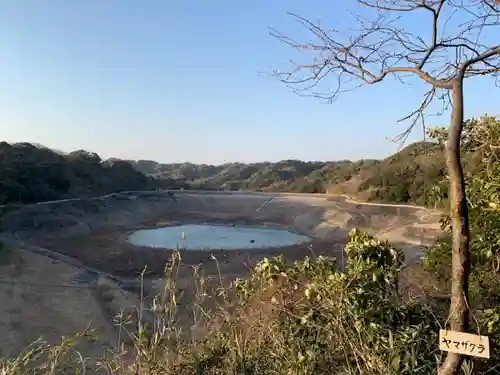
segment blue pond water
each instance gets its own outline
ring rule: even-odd
[[[128,241],[134,245],[158,248],[180,248],[190,250],[219,249],[233,249],[277,247],[290,246],[296,244],[311,241],[309,237],[297,234],[284,230],[256,227],[249,227],[218,225],[200,225],[191,224],[187,225],[183,225],[136,231],[128,237]]]

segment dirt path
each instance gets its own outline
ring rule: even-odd
[[[418,209],[425,210],[431,210],[427,208],[426,207],[414,205],[400,204],[380,203],[368,202],[358,201],[346,195],[330,195],[332,196],[339,197],[343,197],[345,198],[345,202],[348,203],[360,205],[365,205],[383,207],[402,207]]]

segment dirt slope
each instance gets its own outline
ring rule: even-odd
[[[0,301],[0,334],[2,338],[0,347],[2,355],[16,355],[29,344],[41,336],[54,344],[64,335],[71,335],[85,330],[88,324],[92,321],[92,325],[100,334],[101,339],[95,342],[88,341],[83,343],[82,348],[86,355],[101,355],[103,346],[110,346],[114,344],[111,340],[114,335],[114,330],[107,319],[103,315],[101,307],[96,301],[94,291],[83,286],[74,280],[79,271],[77,268],[18,248],[11,248],[8,261],[4,260],[0,268]]]
[[[85,344],[85,355],[94,355],[101,352],[103,346],[114,345],[117,335],[110,320],[122,307],[132,311],[139,303],[134,290],[136,276],[146,265],[157,276],[162,272],[164,263],[169,257],[169,251],[155,251],[134,247],[124,242],[128,232],[140,228],[194,222],[215,222],[265,225],[275,227],[285,227],[312,237],[315,253],[329,253],[338,255],[348,231],[355,226],[395,242],[403,244],[411,262],[421,254],[418,245],[429,243],[439,235],[436,212],[408,207],[382,207],[352,203],[341,197],[316,196],[285,194],[208,194],[176,193],[176,202],[162,192],[111,196],[100,199],[87,199],[26,206],[4,206],[0,224],[2,238],[11,250],[0,266],[0,334],[4,339],[0,341],[1,354],[13,354],[41,335],[53,343],[61,336],[83,330],[91,319],[101,338],[100,342]],[[220,267],[224,280],[246,275],[248,269],[242,261],[253,261],[282,252],[292,260],[310,254],[310,245],[278,249],[264,249],[256,251],[218,251],[219,267],[211,260],[210,253],[197,251],[182,252],[186,266],[180,281],[189,300],[192,275],[191,265],[202,264],[206,276],[214,278]]]

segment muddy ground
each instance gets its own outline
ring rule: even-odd
[[[181,250],[182,264],[178,281],[186,302],[193,299],[193,266],[199,266],[204,275],[215,284],[221,281],[225,283],[247,274],[252,264],[266,256],[284,254],[287,259],[294,260],[312,254],[333,256],[343,260],[342,248],[349,230],[355,227],[365,230],[404,247],[408,263],[414,262],[420,257],[423,245],[431,243],[439,235],[438,213],[416,208],[367,205],[352,203],[341,197],[283,194],[243,193],[175,193],[175,201],[165,193],[150,192],[117,195],[99,199],[91,199],[24,206],[3,207],[0,224],[2,239],[8,249],[0,264],[0,297],[2,301],[0,335],[9,338],[0,343],[2,353],[11,355],[41,335],[52,341],[63,335],[84,329],[90,318],[103,339],[99,345],[93,344],[85,350],[90,353],[101,345],[114,345],[116,333],[112,326],[112,319],[120,309],[131,309],[138,304],[138,276],[145,268],[146,294],[151,295],[157,291],[157,279],[163,275],[165,263],[170,258],[172,251],[134,246],[126,242],[127,234],[138,229],[189,223],[225,223],[285,228],[312,237],[312,242],[283,248],[219,250],[205,251]]]

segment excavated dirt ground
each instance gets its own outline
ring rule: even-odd
[[[382,206],[351,203],[342,197],[283,194],[203,193],[175,192],[176,202],[165,193],[146,192],[129,195],[117,195],[99,199],[74,200],[45,204],[3,207],[0,224],[2,239],[9,251],[0,264],[0,297],[3,302],[0,311],[0,336],[7,338],[0,343],[2,354],[13,354],[41,335],[50,340],[84,329],[90,318],[103,339],[99,345],[114,345],[115,339],[111,319],[121,309],[130,309],[138,304],[137,291],[137,277],[146,267],[147,295],[157,291],[154,281],[163,275],[165,262],[171,257],[171,250],[153,249],[135,246],[126,242],[127,234],[135,230],[187,223],[226,223],[284,228],[312,237],[312,242],[283,248],[245,249],[203,251],[181,250],[182,264],[179,276],[179,287],[184,293],[184,302],[192,300],[194,293],[192,267],[199,265],[208,279],[224,283],[247,274],[251,264],[260,259],[282,253],[289,260],[298,259],[310,254],[334,256],[343,260],[342,248],[349,230],[356,227],[387,239],[403,247],[409,264],[420,258],[423,245],[431,243],[439,236],[438,213],[422,209],[400,206]],[[96,348],[94,344],[85,350],[90,354]]]

